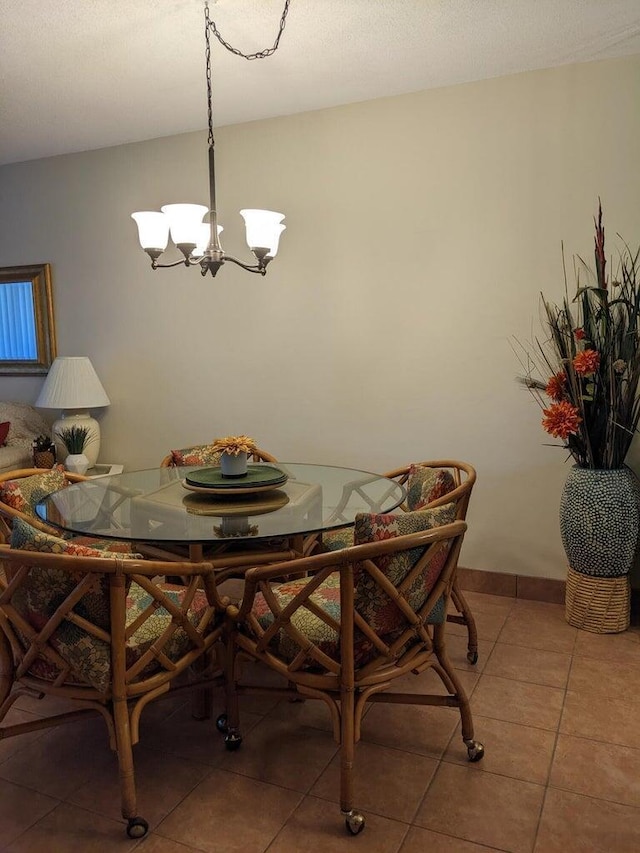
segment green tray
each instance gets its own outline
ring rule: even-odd
[[[235,477],[226,477],[222,475],[220,467],[199,469],[188,474],[185,479],[187,484],[196,487],[228,490],[261,488],[270,486],[275,487],[284,484],[288,478],[287,474],[279,468],[269,465],[249,464],[246,475]]]

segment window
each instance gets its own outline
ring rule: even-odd
[[[0,374],[46,374],[56,354],[55,332],[50,267],[49,263],[37,265],[0,268]]]

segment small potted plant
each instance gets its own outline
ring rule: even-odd
[[[68,453],[64,463],[66,469],[72,472],[80,474],[84,474],[87,470],[89,466],[89,461],[87,457],[83,452],[86,445],[90,430],[87,426],[76,425],[59,430],[58,434]]]
[[[56,459],[56,455],[55,444],[49,436],[43,435],[38,435],[32,442],[32,451],[34,467],[50,469],[55,465]]]
[[[245,435],[229,436],[222,438],[214,439],[212,450],[220,453],[220,463],[222,476],[227,477],[239,477],[246,476],[247,470],[247,457],[257,449],[254,440]]]

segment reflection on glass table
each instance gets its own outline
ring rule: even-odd
[[[164,468],[130,472],[74,484],[49,496],[38,504],[37,511],[41,518],[65,531],[138,543],[189,545],[194,559],[202,552],[192,547],[220,543],[255,543],[286,538],[299,553],[305,536],[353,524],[359,512],[390,512],[404,500],[405,492],[402,486],[380,475],[342,467],[295,463],[262,464],[285,473],[285,481],[275,488],[253,490],[242,486],[217,489],[194,487],[188,480],[197,481],[205,469],[196,467]]]

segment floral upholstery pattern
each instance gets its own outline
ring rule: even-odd
[[[434,510],[399,515],[360,514],[356,517],[355,532],[355,544],[378,541],[425,530],[455,521],[455,505],[449,504]],[[355,579],[356,587],[355,608],[382,638],[389,642],[405,627],[404,618],[391,600],[373,580],[360,563],[355,565]],[[291,614],[291,624],[321,651],[335,660],[340,660],[339,633],[304,604]],[[336,571],[313,592],[309,599],[310,603],[323,611],[336,622],[340,622],[340,575]],[[410,605],[417,610],[423,604],[442,571],[448,552],[445,546],[431,562],[427,573],[418,577],[406,596]],[[376,563],[394,584],[399,584],[422,554],[424,549],[418,548],[385,557],[376,557]],[[308,579],[302,578],[271,587],[279,608],[285,608],[308,583]],[[283,659],[291,661],[300,650],[298,644],[282,629],[273,640],[274,648]],[[257,593],[251,610],[264,631],[274,622],[274,614],[261,592]],[[372,644],[356,628],[354,638],[355,666],[364,665],[372,651]],[[427,617],[427,623],[442,623],[445,617],[445,602],[442,596]]]
[[[310,610],[305,607],[300,607],[292,614],[291,624],[306,636],[326,654],[335,659],[338,654],[339,634]],[[334,573],[310,596],[310,601],[324,611],[336,621],[340,622],[340,574]],[[283,609],[306,585],[309,580],[303,578],[271,587],[279,606]],[[275,618],[262,593],[256,593],[252,611],[265,631]],[[288,660],[292,660],[300,649],[284,631],[280,631],[275,642],[279,654]]]
[[[407,495],[406,504],[409,511],[421,510],[431,502],[447,494],[454,489],[456,485],[452,473],[447,470],[414,464],[410,466],[407,482]],[[322,539],[323,551],[333,551],[348,547],[354,544],[353,528],[344,528],[324,533]]]
[[[49,567],[32,568],[26,581],[14,594],[12,603],[37,631],[41,629],[49,617],[74,589],[81,576],[74,577],[70,573]],[[93,548],[47,534],[33,527],[17,517],[12,525],[11,547],[15,549],[65,555],[108,557],[117,556],[126,558],[128,556]],[[109,600],[108,579],[102,578],[91,592],[87,593],[74,608],[74,612],[106,631],[109,629]],[[56,678],[57,672],[51,663],[43,658],[39,658],[32,668],[33,674],[50,679]],[[76,629],[82,635],[81,640],[88,635]]]
[[[336,551],[353,545],[353,528],[350,527],[324,532],[322,536],[322,545],[323,551]]]
[[[35,507],[38,502],[48,495],[67,486],[68,482],[64,475],[64,469],[63,465],[58,465],[44,473],[6,481],[0,484],[0,501],[14,509],[26,515],[35,517]]]
[[[65,478],[63,465],[58,465],[42,474],[10,480],[0,484],[0,501],[29,517],[38,518],[35,509],[38,502],[49,494],[69,485],[69,481]],[[78,546],[85,546],[94,549],[122,554],[131,554],[131,545],[127,542],[115,540],[102,540],[87,536],[79,536],[69,533],[60,533],[63,540],[72,541]],[[25,529],[21,527],[17,536],[25,536]],[[82,555],[82,550],[72,552]],[[53,541],[57,541],[57,537],[51,537]],[[35,550],[44,550],[41,546]],[[17,522],[13,520],[12,527]],[[29,530],[34,529],[29,526]]]
[[[411,465],[409,471],[407,482],[407,498],[406,503],[409,511],[415,511],[423,508],[433,501],[452,491],[456,486],[452,473],[445,469],[439,469],[428,466]]]
[[[404,513],[400,515],[386,514],[358,514],[354,529],[354,544],[359,545],[432,529],[455,521],[455,504],[447,504],[435,509]],[[390,635],[404,626],[404,617],[390,598],[374,580],[362,564],[356,564],[354,571],[357,607],[361,614],[380,636]],[[419,573],[411,587],[405,593],[405,598],[415,612],[420,609],[439,577],[449,550],[443,545],[440,553],[430,561],[427,572]],[[409,573],[418,559],[422,556],[423,549],[417,548],[376,558],[376,563],[390,581],[397,587]],[[429,616],[429,621],[435,621],[439,615],[432,612]]]
[[[219,465],[221,453],[213,450],[213,444],[208,445],[199,445],[187,448],[171,451],[171,464],[174,466],[207,465]]]
[[[95,637],[71,621],[65,619],[51,636],[51,645],[70,666],[78,683],[88,683],[100,691],[107,690],[111,677],[111,651],[108,643]],[[31,568],[27,580],[13,593],[12,604],[36,631],[41,630],[55,611],[74,589],[82,575],[74,576],[69,572],[53,568],[40,566]],[[11,544],[13,548],[51,553],[126,559],[133,556],[98,550],[54,537],[36,530],[18,518],[13,527]],[[152,615],[140,625],[126,643],[126,666],[130,666],[141,657],[172,623],[171,613],[157,605]],[[109,582],[107,575],[96,579],[95,587],[82,597],[73,609],[74,613],[106,631],[110,630]],[[152,596],[136,583],[131,582],[127,592],[126,626],[132,625],[153,603]],[[188,650],[191,641],[183,629],[178,628],[162,651],[175,662]],[[194,626],[200,622],[208,605],[206,594],[201,590],[195,594],[187,616]],[[31,668],[32,675],[53,680],[59,672],[49,660],[39,657]],[[158,582],[159,589],[179,607],[187,591],[186,587]],[[139,674],[138,679],[145,678],[160,667],[153,661]]]

